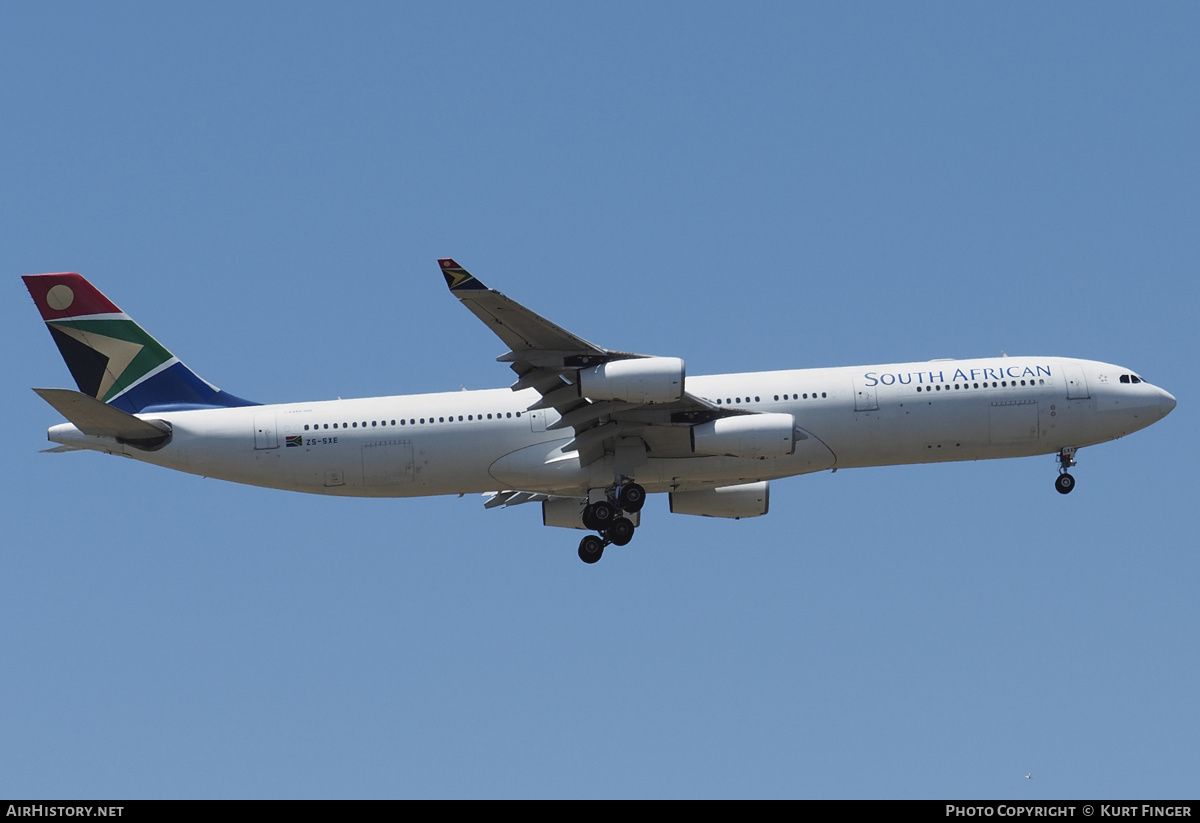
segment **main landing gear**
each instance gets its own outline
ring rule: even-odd
[[[1065,447],[1058,452],[1059,468],[1059,474],[1055,481],[1055,488],[1061,494],[1068,494],[1075,488],[1075,480],[1068,469],[1077,465],[1074,459],[1077,447]]]
[[[587,535],[581,540],[578,551],[580,559],[589,564],[598,562],[606,545],[626,546],[634,537],[635,527],[632,520],[624,515],[638,513],[645,503],[646,495],[645,489],[636,483],[619,483],[608,496],[607,500],[589,504],[584,509],[582,517],[584,526],[599,533],[598,535]]]

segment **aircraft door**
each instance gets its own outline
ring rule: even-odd
[[[993,445],[1005,445],[1036,441],[1039,435],[1039,424],[1038,401],[1033,399],[994,401],[990,403],[989,426],[989,442]]]
[[[1076,364],[1064,363],[1061,367],[1065,376],[1067,387],[1067,399],[1088,399],[1090,395],[1083,369]]]
[[[854,378],[855,402],[855,411],[873,411],[878,409],[878,405],[876,389],[874,385],[866,386],[865,379],[859,375]]]
[[[275,449],[279,447],[278,436],[275,413],[259,413],[254,416],[255,440],[255,450]]]
[[[546,431],[547,422],[546,415],[546,410],[541,409],[525,412],[529,418],[532,432],[542,432]]]
[[[391,486],[413,484],[415,473],[414,453],[412,442],[407,440],[390,440],[364,444],[362,448],[363,480],[365,486]]]

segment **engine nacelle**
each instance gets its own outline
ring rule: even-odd
[[[671,513],[738,519],[765,515],[769,508],[769,483],[765,481],[753,483],[722,487],[700,491],[674,492],[669,495]]]
[[[796,440],[794,416],[790,414],[778,413],[765,413],[721,418],[691,427],[691,442],[693,454],[712,456],[727,456],[762,459],[787,456],[794,453]]]
[[[636,403],[667,403],[679,400],[683,396],[685,379],[685,368],[683,359],[671,357],[652,357],[612,361],[594,367],[581,369],[579,373],[580,396],[595,400],[611,400]]]

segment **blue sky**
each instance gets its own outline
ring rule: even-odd
[[[1185,3],[513,4],[6,4],[0,11],[0,268],[9,276],[0,336],[10,354],[0,587],[0,795],[57,797],[694,796],[1086,798],[1196,797],[1200,756],[1195,391],[1197,262],[1200,258],[1200,9]],[[480,499],[335,500],[241,487],[93,454],[42,455],[44,429],[60,420],[28,387],[72,385],[18,275],[79,270],[204,377],[235,394],[269,402],[507,386],[502,345],[448,294],[434,260],[451,255],[486,282],[600,346],[684,357],[692,374],[1010,354],[1065,355],[1121,363],[1174,393],[1180,406],[1152,429],[1080,453],[1074,494],[1055,495],[1053,458],[828,472],[774,483],[769,516],[737,522],[673,516],[652,497],[634,543],[587,568],[574,555],[579,533],[542,527],[536,506],[484,512]]]

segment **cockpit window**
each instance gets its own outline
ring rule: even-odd
[[[1127,384],[1131,383],[1136,384],[1143,382],[1141,378],[1136,375],[1122,374],[1119,379],[1121,383]]]

